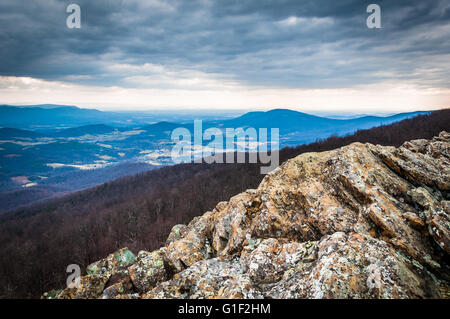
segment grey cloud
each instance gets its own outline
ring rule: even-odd
[[[422,85],[450,85],[448,67],[445,58],[450,53],[450,6],[447,0],[416,1],[314,0],[301,1],[285,0],[239,0],[139,0],[117,1],[110,0],[46,1],[3,0],[0,4],[0,41],[2,48],[0,52],[0,75],[28,76],[53,80],[61,80],[94,85],[131,85],[123,80],[128,74],[112,73],[106,66],[116,64],[142,65],[148,63],[164,66],[168,70],[195,70],[248,84],[279,87],[337,87],[376,82],[387,77],[373,77],[375,73],[391,74],[390,78],[407,79]],[[370,30],[365,27],[366,6],[373,1],[381,5],[383,30]],[[76,2],[82,7],[82,29],[72,30],[65,27],[65,7],[72,2]],[[296,24],[283,23],[291,17]]]

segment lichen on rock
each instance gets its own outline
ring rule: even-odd
[[[96,274],[104,274],[111,275],[118,271],[126,269],[136,261],[136,256],[127,248],[123,248],[111,254],[106,258],[91,264],[87,266],[86,272],[93,275]]]
[[[132,281],[137,290],[142,293],[147,291],[154,286],[159,282],[164,281],[167,277],[167,273],[165,267],[164,254],[164,250],[158,250],[150,253],[145,251],[140,251],[138,254],[138,258],[137,262],[128,268],[129,273]]]

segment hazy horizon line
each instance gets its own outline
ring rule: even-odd
[[[197,107],[176,107],[164,108],[163,106],[155,108],[154,107],[128,108],[126,106],[118,108],[113,108],[110,106],[82,106],[67,104],[44,103],[34,104],[26,104],[22,103],[18,104],[10,103],[0,103],[1,106],[9,106],[21,108],[34,107],[75,107],[79,109],[96,110],[103,112],[122,113],[140,113],[161,112],[165,113],[180,112],[192,112],[213,113],[217,112],[224,113],[257,112],[266,112],[279,109],[314,114],[348,114],[357,115],[384,114],[388,115],[393,114],[423,112],[431,112],[450,108],[450,106],[440,107],[436,106],[411,108],[411,110],[405,111],[400,109],[388,111],[384,110],[379,111],[363,109],[361,111],[345,109],[340,110],[332,109],[316,109],[284,106],[262,107],[232,108],[207,108]]]

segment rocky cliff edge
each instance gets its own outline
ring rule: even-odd
[[[80,278],[80,285],[45,293],[43,298],[440,298],[449,296],[450,210],[450,133],[442,132],[439,136],[429,140],[415,140],[405,143],[399,148],[357,143],[328,152],[303,154],[286,162],[264,178],[257,190],[248,190],[224,202],[218,203],[215,209],[195,218],[187,225],[174,225],[164,247],[152,252],[140,251],[136,256],[126,247],[87,267],[87,275]]]

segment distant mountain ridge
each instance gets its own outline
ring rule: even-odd
[[[333,135],[341,135],[350,134],[359,129],[366,129],[376,126],[390,124],[407,118],[430,113],[430,111],[420,111],[404,113],[384,117],[378,116],[365,116],[348,119],[335,119],[313,115],[288,109],[275,109],[268,111],[255,111],[246,113],[241,116],[231,119],[222,120],[202,121],[203,129],[214,127],[227,128],[251,127],[256,128],[279,128],[281,135],[289,134],[289,141],[284,140],[285,145],[295,145],[307,143]],[[48,108],[32,107],[28,109],[8,106],[0,106],[0,125],[5,126],[20,121],[19,127],[25,125],[64,125],[82,123],[70,128],[57,130],[53,129],[41,130],[39,134],[52,137],[76,137],[88,134],[94,135],[110,133],[116,130],[126,129],[123,125],[119,127],[110,125],[117,119],[118,114],[68,106]],[[179,127],[183,127],[193,131],[193,123],[181,123],[165,121],[161,121],[151,124],[145,125],[139,128],[151,134],[160,136]],[[10,132],[10,137],[23,137],[28,134],[33,137],[33,134],[11,130],[3,130],[4,139]]]
[[[60,125],[77,126],[81,125],[102,123],[110,121],[110,115],[98,110],[92,109],[83,109],[73,106],[64,106],[42,107],[37,106],[33,107],[18,107],[6,105],[0,105],[0,126],[8,127],[23,128],[31,126]]]
[[[405,113],[401,113],[391,116],[384,117],[378,116],[364,116],[352,119],[330,119],[330,118],[313,115],[307,113],[295,111],[287,109],[275,109],[265,112],[249,112],[237,118],[225,121],[224,124],[231,124],[237,126],[243,126],[264,127],[264,126],[285,128],[283,127],[297,128],[295,129],[302,128],[308,129],[312,127],[316,127],[320,125],[325,126],[344,126],[348,124],[354,124],[378,121],[384,123],[392,121],[411,117],[423,114],[428,114],[431,112],[425,111],[420,111]]]
[[[228,118],[241,114],[241,112],[226,112],[219,110],[216,115],[202,113],[200,110],[188,111],[179,111],[169,110],[165,111],[157,110],[148,111],[144,112],[140,111],[102,111],[95,109],[80,108],[75,106],[65,105],[42,104],[40,105],[18,106],[6,105],[0,105],[0,127],[10,127],[22,129],[47,129],[55,126],[66,127],[72,127],[101,124],[109,125],[113,124],[120,127],[135,125],[146,125],[163,121],[185,122],[198,118],[206,120]]]
[[[92,109],[85,109],[74,106],[70,106],[47,104],[28,106],[22,106],[0,105],[0,127],[25,128],[44,126],[62,126],[75,127],[100,124],[109,125],[117,121],[125,123],[132,113],[109,112]],[[268,111],[252,111],[235,118],[215,121],[206,121],[206,126],[223,125],[230,125],[230,127],[242,126],[261,127],[279,127],[284,130],[287,126],[289,130],[308,129],[319,126],[333,126],[340,127],[357,124],[379,122],[385,124],[395,120],[399,120],[413,116],[430,113],[431,112],[421,111],[406,113],[401,113],[391,116],[384,117],[376,116],[366,116],[349,119],[333,119],[309,114],[297,111],[286,109],[275,109]],[[154,124],[150,124],[148,128],[160,126],[164,124],[170,126],[171,121],[158,121]]]
[[[387,125],[409,118],[432,113],[428,111],[420,111],[405,113],[400,113],[395,115],[383,117],[379,116],[366,116],[349,119],[335,119],[327,118],[287,109],[275,109],[265,112],[250,112],[234,119],[205,123],[204,127],[214,126],[235,128],[240,127],[267,128],[279,128],[280,136],[280,143],[284,146],[294,146],[313,142],[317,140],[326,138],[332,135],[336,135],[341,136],[351,134],[360,129],[368,129],[376,126]]]
[[[78,110],[78,107],[73,105],[65,105],[47,104],[39,104],[37,105],[0,105],[0,107],[5,106],[9,107],[24,108],[37,108],[46,109],[65,108],[77,108]]]

